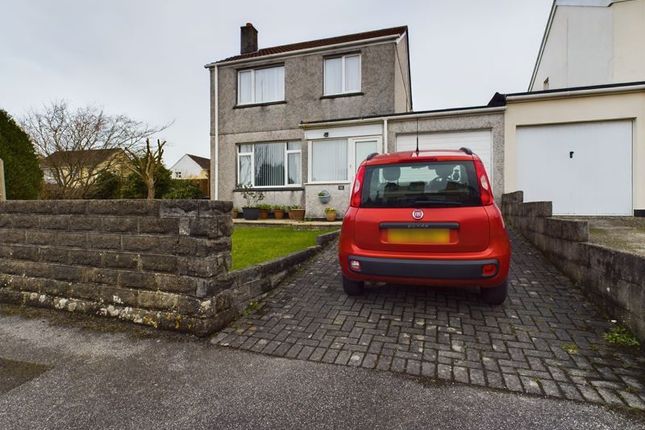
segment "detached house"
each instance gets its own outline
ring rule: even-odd
[[[273,47],[258,49],[258,32],[250,23],[241,28],[241,54],[206,65],[211,75],[211,147],[213,164],[212,179],[213,199],[233,200],[236,206],[243,206],[239,187],[247,185],[264,191],[266,203],[306,206],[309,217],[324,216],[324,206],[317,204],[319,191],[326,189],[333,195],[330,204],[344,212],[356,167],[370,153],[383,151],[382,130],[372,125],[356,127],[349,133],[323,133],[314,140],[306,140],[302,122],[318,120],[332,120],[345,117],[393,114],[412,111],[407,27],[399,27]]]
[[[265,191],[267,203],[304,205],[307,218],[324,217],[324,206],[334,206],[342,216],[347,207],[350,188],[356,168],[369,153],[419,150],[471,148],[483,160],[498,200],[502,193],[523,190],[527,201],[551,200],[556,215],[645,215],[645,0],[554,0],[527,93],[495,94],[487,105],[412,112],[407,26],[261,49],[257,47],[257,31],[249,24],[241,28],[241,54],[207,65],[211,78],[211,137],[213,197],[243,203],[237,186],[248,185]],[[323,205],[317,197],[322,190],[332,195],[330,203]]]

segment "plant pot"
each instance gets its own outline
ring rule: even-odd
[[[326,220],[329,221],[335,221],[336,219],[336,215],[337,215],[336,211],[327,211],[325,212]]]
[[[283,219],[285,214],[284,210],[280,209],[274,209],[274,215],[275,219]]]
[[[326,204],[330,202],[331,197],[330,193],[326,190],[322,190],[318,195],[319,200],[322,205]]]
[[[260,214],[260,210],[257,208],[249,208],[245,207],[244,209],[243,207],[243,216],[245,220],[256,220],[258,219]]]
[[[259,209],[259,219],[268,219],[269,215],[269,209]]]
[[[238,211],[237,209],[233,209],[231,213],[232,218],[234,219],[238,217],[239,216]]]
[[[305,209],[290,209],[289,212],[289,219],[293,220],[304,221]]]

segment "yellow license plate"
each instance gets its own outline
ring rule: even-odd
[[[387,229],[387,240],[389,243],[400,244],[446,244],[450,243],[450,229]]]

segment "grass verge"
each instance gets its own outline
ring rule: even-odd
[[[241,226],[237,225],[234,230],[232,237],[232,270],[239,270],[260,263],[278,258],[299,251],[316,244],[316,237],[322,234],[337,230],[339,228],[317,228],[317,229],[297,227],[242,226]]]

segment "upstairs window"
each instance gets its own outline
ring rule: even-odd
[[[283,101],[285,97],[284,84],[284,66],[276,66],[257,69],[247,69],[238,71],[238,105],[268,103],[272,102]]]
[[[361,92],[361,58],[360,54],[352,54],[336,57],[332,57],[324,59],[324,95],[332,95]]]

